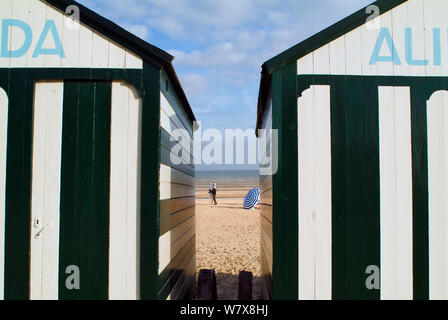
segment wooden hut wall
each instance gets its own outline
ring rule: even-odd
[[[272,175],[260,176],[260,189],[261,193],[260,206],[261,210],[260,215],[260,232],[261,239],[260,243],[261,245],[260,256],[261,260],[262,292],[264,299],[272,299],[272,290],[273,282],[272,284],[273,266],[273,192]],[[269,97],[261,129],[266,131],[266,145],[270,145],[269,139],[272,137],[268,133],[272,128],[272,98],[270,95]]]
[[[448,267],[446,256],[447,211],[444,193],[448,182],[444,173],[448,164],[444,155],[447,123],[445,115],[447,86],[448,64],[444,58],[448,52],[447,34],[448,24],[442,13],[448,8],[448,2],[441,0],[409,0],[386,12],[382,12],[379,17],[345,34],[298,60],[297,67],[300,86],[307,82],[305,75],[331,75],[327,81],[311,81],[298,101],[299,119],[299,297],[304,299],[357,298],[405,299],[420,298],[446,298],[448,285],[442,271]],[[366,272],[369,266],[377,266],[381,271],[381,290],[370,290],[365,286]]]
[[[186,113],[165,73],[162,73],[160,86],[161,114],[161,153],[160,176],[160,229],[159,252],[159,299],[178,299],[192,293],[192,289],[195,285],[196,274],[195,247],[196,242],[195,217],[195,197],[194,184],[195,170],[193,160],[193,125]],[[173,157],[179,157],[178,161],[173,161]]]
[[[8,46],[3,46],[0,58],[0,299],[157,299],[158,198],[160,145],[160,71],[126,48],[83,23],[75,22],[58,9],[40,0],[3,0],[0,5],[1,37]],[[80,289],[68,288],[65,280],[79,269]]]
[[[273,298],[283,299],[447,299],[448,281],[443,271],[448,268],[447,249],[448,222],[446,195],[448,188],[447,138],[448,50],[448,23],[444,16],[448,2],[443,0],[380,0],[372,4],[379,8],[379,15],[375,17],[375,11],[363,9],[266,62],[264,66],[260,94],[261,110],[266,109],[268,98],[267,83],[272,82],[273,110],[273,129],[279,129],[279,171],[273,178],[274,263],[273,268]],[[267,115],[266,110],[257,127]],[[289,182],[297,179],[296,187]]]

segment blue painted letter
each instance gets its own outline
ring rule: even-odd
[[[406,56],[406,60],[409,65],[418,66],[425,66],[429,64],[429,60],[423,60],[413,59],[413,54],[412,33],[412,29],[408,27],[408,28],[405,29],[405,36]]]
[[[433,36],[434,48],[433,46],[434,54],[434,65],[437,66],[441,66],[442,62],[441,53],[441,29],[439,28],[434,28],[433,31]]]
[[[61,57],[61,58],[65,58],[65,54],[57,30],[54,20],[48,20],[45,25],[41,35],[36,46],[36,48],[33,54],[33,59],[41,55],[57,55]],[[49,32],[51,32],[53,38],[55,43],[55,48],[47,49],[43,47],[44,43],[47,38]]]
[[[5,19],[2,23],[2,28],[1,51],[1,57],[6,58],[10,57],[13,58],[17,58],[21,57],[26,54],[30,47],[32,42],[32,31],[29,25],[19,20],[11,19]],[[16,27],[22,29],[25,35],[25,39],[23,45],[18,49],[12,51],[9,47],[9,27]]]
[[[396,49],[390,32],[388,28],[382,27],[380,32],[373,52],[370,61],[370,65],[374,65],[378,62],[394,62],[395,65],[401,65],[401,61],[399,57],[398,53]],[[391,53],[391,56],[379,56],[385,40],[387,44]]]

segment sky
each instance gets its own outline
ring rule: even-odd
[[[230,129],[255,129],[257,103],[261,66],[267,60],[373,2],[373,0],[77,0],[82,4],[111,20],[150,43],[166,51],[175,57],[174,66],[194,112],[203,130],[214,128],[219,130]]]

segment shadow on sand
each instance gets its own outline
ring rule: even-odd
[[[234,301],[238,300],[238,294],[239,280],[238,275],[222,273],[216,273],[217,293],[217,300]],[[262,300],[261,290],[262,282],[262,277],[257,277],[253,276],[252,300]]]

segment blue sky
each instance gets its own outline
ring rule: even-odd
[[[372,2],[371,0],[175,0],[77,0],[79,2],[139,36],[143,39],[175,56],[174,65],[197,118],[201,121],[203,129],[212,128],[222,129],[227,128],[255,128],[256,111],[261,65],[265,61],[318,32]]]

